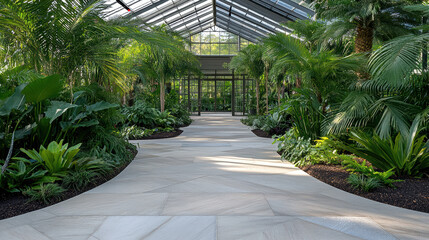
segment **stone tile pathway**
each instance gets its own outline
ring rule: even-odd
[[[291,164],[281,162],[270,139],[257,138],[236,118],[220,114],[208,114],[200,117],[177,138],[160,140],[134,141],[140,147],[137,157],[120,175],[103,185],[76,197],[47,208],[12,218],[0,221],[0,239],[63,240],[131,240],[138,239],[171,240],[193,240],[311,239],[378,239],[429,239],[429,215],[374,202],[336,189],[313,178]]]

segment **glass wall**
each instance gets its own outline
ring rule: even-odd
[[[199,55],[236,55],[240,49],[246,47],[249,43],[249,41],[231,33],[225,31],[217,27],[213,27],[194,35],[190,36],[190,42],[191,50],[194,54]]]

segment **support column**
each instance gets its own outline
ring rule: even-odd
[[[217,112],[217,72],[215,69],[215,82],[214,80],[215,88],[215,99],[214,108],[214,112]]]
[[[232,93],[231,108],[232,116],[235,116],[235,78],[234,69],[232,72]]]
[[[188,83],[187,81],[188,87],[188,94],[187,92],[188,98],[188,108],[189,112],[192,112],[191,104],[191,100],[190,87],[191,89],[190,84],[190,73],[188,73]]]
[[[246,111],[246,85],[245,75],[243,73],[242,78],[243,83],[242,86],[243,102],[242,107],[243,107],[242,111],[243,109],[243,116],[245,115]]]
[[[202,105],[201,100],[201,78],[199,75],[198,80],[198,116],[201,116],[201,110],[202,106],[200,105]]]

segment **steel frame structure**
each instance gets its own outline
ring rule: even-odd
[[[160,25],[165,24],[172,30],[179,32],[184,37],[188,37],[212,27],[216,26],[239,36],[252,42],[257,42],[261,39],[269,34],[280,32],[290,33],[290,30],[281,24],[285,22],[311,18],[315,13],[303,0],[120,0],[132,11],[128,11],[120,5],[114,0],[106,0],[106,4],[110,6],[106,12],[106,17],[110,18],[117,16],[129,18],[139,17],[144,20],[147,24],[154,25]]]

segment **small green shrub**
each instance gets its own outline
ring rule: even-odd
[[[35,160],[45,168],[48,172],[54,176],[59,177],[63,177],[69,169],[71,169],[75,163],[74,157],[80,150],[79,148],[82,144],[78,144],[69,148],[67,143],[63,145],[63,140],[61,140],[60,143],[54,141],[49,144],[47,148],[40,146],[39,151],[34,150],[29,150],[21,149],[21,151],[27,155],[31,159]],[[13,158],[19,160],[26,161],[26,158]]]
[[[29,187],[33,187],[43,183],[49,183],[54,182],[57,178],[49,177],[47,176],[48,170],[40,170],[38,164],[31,163],[30,161],[19,160],[19,161],[11,163],[3,174],[0,174],[0,188],[8,192],[20,192],[24,189]]]
[[[393,183],[401,181],[399,180],[391,179],[391,177],[396,173],[391,169],[387,171],[383,172],[381,172],[375,171],[373,167],[372,166],[367,164],[366,160],[363,160],[363,162],[359,164],[355,159],[347,159],[342,162],[343,165],[346,170],[352,173],[363,175],[369,178],[375,178],[385,185],[390,187],[394,187]]]
[[[276,139],[273,143],[278,143],[278,152],[282,152],[282,158],[287,160],[293,163],[297,166],[300,167],[308,165],[320,164],[337,165],[342,163],[343,161],[353,159],[353,156],[348,155],[344,154],[338,154],[336,149],[334,149],[330,146],[326,140],[328,138],[323,138],[319,140],[316,140],[316,145],[312,145],[311,139],[305,139],[302,137],[296,137],[295,129],[291,129],[284,135]]]
[[[121,129],[120,133],[123,138],[127,140],[133,140],[140,139],[144,137],[150,136],[152,135],[154,131],[151,129],[146,129],[133,125],[134,126],[125,127]]]
[[[378,179],[373,177],[368,177],[364,175],[359,174],[350,174],[350,175],[347,180],[351,184],[354,189],[359,189],[363,191],[368,192],[373,190],[377,188],[379,188],[383,186],[382,182]]]
[[[394,138],[390,137],[386,139],[380,138],[377,134],[369,135],[361,131],[351,131],[351,139],[360,144],[361,147],[355,147],[347,144],[337,143],[338,146],[370,162],[375,167],[384,171],[388,171],[392,169],[399,176],[421,176],[425,173],[429,173],[429,142],[424,143],[426,136],[422,136],[418,137],[419,131],[419,123],[420,119],[416,117],[408,133],[404,134],[399,134]]]
[[[73,171],[66,175],[63,180],[62,185],[64,188],[69,189],[80,190],[87,186],[94,178],[98,176],[97,172],[85,170],[80,170],[78,171]]]
[[[65,189],[59,185],[54,183],[49,183],[51,184],[42,184],[38,187],[30,188],[24,191],[23,194],[30,197],[30,201],[41,201],[45,203],[46,204],[48,204],[54,201],[61,199],[61,195],[67,190]]]
[[[293,163],[298,166],[304,166],[310,164],[309,160],[309,156],[314,150],[310,139],[305,139],[301,137],[296,138],[294,135],[293,130],[290,130],[284,135],[276,139],[273,143],[278,143],[278,152],[282,152],[282,158]]]

